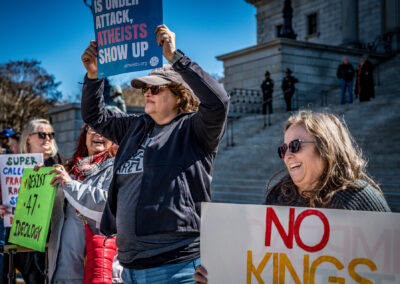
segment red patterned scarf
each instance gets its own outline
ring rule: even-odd
[[[85,157],[77,157],[73,166],[72,169],[71,169],[75,176],[75,180],[83,180],[88,176],[97,170],[104,161],[108,158],[109,158],[108,150],[91,156]]]

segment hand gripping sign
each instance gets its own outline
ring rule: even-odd
[[[54,200],[56,190],[56,186],[51,186],[50,182],[56,173],[50,175],[48,174],[54,167],[42,167],[36,172],[31,169],[25,168],[23,175],[19,195],[14,217],[14,221],[10,233],[9,242],[16,244],[39,251],[44,252]]]
[[[5,227],[11,227],[13,219],[16,204],[18,199],[18,195],[23,172],[25,168],[32,168],[39,163],[43,163],[43,154],[12,154],[10,155],[0,155],[0,169],[2,196],[2,204],[8,207],[11,214],[4,215],[4,223]]]
[[[96,40],[98,44],[98,69],[100,77],[104,77],[129,72],[156,68],[162,66],[162,48],[158,46],[154,32],[157,26],[162,24],[162,0],[92,0],[92,10],[94,21]]]
[[[201,222],[201,256],[202,264],[208,271],[209,283],[288,283],[303,284],[328,283],[400,283],[400,214],[327,209],[274,206],[203,203]]]

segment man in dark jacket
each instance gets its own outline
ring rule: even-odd
[[[265,73],[265,80],[262,82],[261,87],[263,95],[262,112],[262,114],[266,115],[266,109],[268,105],[268,111],[270,114],[273,113],[272,106],[272,98],[274,83],[272,79],[270,78],[270,74],[267,70]]]
[[[346,96],[345,98],[346,89],[348,90],[349,98],[349,103],[353,103],[352,89],[353,91],[353,79],[355,72],[355,71],[347,56],[344,56],[342,60],[344,62],[338,66],[337,72],[337,76],[340,80],[341,92],[341,104],[345,104],[346,102]]]
[[[286,68],[285,72],[286,76],[284,78],[282,82],[282,89],[284,96],[284,97],[286,104],[286,111],[290,111],[292,110],[291,105],[291,100],[294,94],[295,90],[295,83],[299,82],[298,81],[298,79],[291,75],[292,73],[292,71],[288,68]]]
[[[110,186],[107,205],[103,214],[100,229],[106,235],[117,233],[118,258],[124,269],[122,277],[125,284],[134,283],[171,283],[171,278],[176,283],[193,283],[194,267],[200,263],[200,212],[201,202],[211,201],[210,187],[212,176],[213,161],[225,130],[229,102],[229,98],[224,89],[198,65],[180,51],[175,49],[175,35],[164,24],[156,28],[156,36],[158,44],[163,47],[163,55],[171,64],[151,71],[148,76],[133,79],[131,85],[135,88],[141,88],[145,99],[145,115],[129,115],[110,111],[104,108],[103,92],[104,84],[103,80],[98,78],[97,63],[97,44],[93,41],[82,56],[82,61],[87,71],[82,92],[82,119],[99,133],[119,145]]]

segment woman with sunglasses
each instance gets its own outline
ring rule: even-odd
[[[386,212],[390,210],[380,188],[368,175],[366,171],[367,164],[346,126],[334,114],[316,113],[308,111],[301,111],[289,118],[284,127],[284,143],[278,149],[278,155],[284,162],[288,173],[275,185],[268,192],[265,204],[278,205],[299,206],[369,211],[377,211]]]
[[[20,141],[20,149],[21,153],[42,153],[43,155],[45,167],[63,163],[61,157],[58,153],[58,148],[56,142],[53,128],[49,121],[45,119],[33,119],[27,123],[21,134]],[[44,274],[45,266],[45,254],[40,252],[27,252],[25,253],[17,253],[14,257],[14,266],[21,272],[22,276],[26,283],[45,283],[45,278]],[[7,275],[8,273],[8,258],[4,258],[2,277],[3,283],[8,283]],[[0,206],[0,214],[3,216],[10,213],[5,206]],[[9,227],[6,231],[6,240],[8,239],[9,231]]]
[[[210,190],[213,162],[225,128],[229,99],[223,88],[209,75],[180,51],[175,49],[175,35],[164,24],[155,30],[157,43],[163,48],[163,55],[171,64],[151,71],[148,76],[134,79],[131,83],[134,88],[142,88],[145,99],[145,114],[140,116],[119,114],[105,110],[103,98],[103,80],[98,78],[96,42],[92,42],[81,57],[87,72],[84,82],[82,101],[82,119],[96,130],[120,146],[116,157],[108,201],[101,224],[102,232],[107,235],[117,233],[118,258],[124,267],[123,277],[124,283],[194,283],[193,279],[194,267],[200,263],[200,206],[202,201],[210,201]]]
[[[391,211],[379,186],[366,174],[366,162],[362,157],[361,153],[346,126],[334,114],[318,113],[307,111],[301,111],[289,117],[284,127],[284,142],[278,149],[279,158],[283,159],[287,172],[267,193],[265,204],[270,205],[298,206],[302,207],[329,208],[353,210],[387,212]],[[196,283],[207,283],[207,270],[199,265],[194,276]]]
[[[49,173],[56,173],[50,185],[58,185],[53,207],[53,211],[51,219],[50,236],[48,246],[48,270],[50,283],[83,283],[84,279],[86,236],[82,215],[92,233],[99,234],[99,226],[102,212],[106,203],[116,150],[116,146],[109,140],[98,134],[87,125],[83,125],[74,154],[65,167],[60,165]]]

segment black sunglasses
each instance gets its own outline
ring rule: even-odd
[[[44,140],[46,137],[47,135],[51,141],[53,138],[54,140],[55,134],[54,132],[49,133],[43,132],[33,132],[35,133],[31,133],[30,136],[37,134],[39,138]]]
[[[304,141],[297,139],[295,139],[289,143],[289,147],[286,143],[284,143],[279,147],[278,148],[278,154],[281,159],[283,159],[285,156],[286,152],[288,149],[293,153],[298,153],[301,148],[301,144],[304,143],[316,143],[313,141]]]
[[[149,86],[151,87],[146,86],[144,87],[142,87],[142,93],[143,95],[150,89],[152,95],[156,95],[160,93],[161,89],[161,88],[165,88],[168,86]]]

